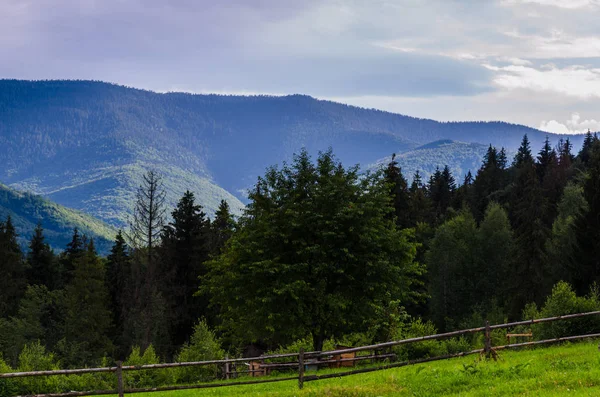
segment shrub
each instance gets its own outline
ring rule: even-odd
[[[190,362],[223,359],[225,354],[219,342],[214,333],[208,326],[205,320],[201,320],[194,328],[194,332],[189,342],[182,347],[177,357],[177,362]],[[218,377],[220,372],[220,368],[217,364],[208,366],[179,368],[174,372],[175,382],[190,383],[199,382],[212,380]]]
[[[171,382],[171,371],[167,369],[152,369],[148,370],[124,371],[124,383],[129,387],[135,388],[140,387],[153,387],[167,384]],[[160,360],[155,351],[153,346],[149,345],[142,354],[139,346],[134,346],[131,353],[127,359],[123,364],[125,366],[135,366],[160,363]]]
[[[0,379],[0,397],[8,397],[13,396],[18,394],[18,387],[15,380],[11,379]],[[6,373],[13,372],[11,367],[4,361],[0,354],[0,374]]]
[[[17,370],[21,372],[56,370],[60,368],[52,353],[46,352],[46,348],[38,341],[33,343],[25,345],[19,356],[19,364]],[[65,390],[64,377],[50,376],[46,377],[34,377],[20,378],[17,383],[22,394],[57,393]]]
[[[598,295],[598,289],[594,286],[589,295],[585,297],[577,296],[570,285],[564,281],[560,281],[554,286],[551,294],[546,300],[542,308],[538,311],[535,304],[529,304],[523,311],[523,315],[524,319],[553,317],[562,315],[587,312],[600,310],[600,299]],[[581,335],[597,332],[600,328],[600,319],[597,315],[569,320],[560,320],[547,323],[537,324],[531,327],[535,338],[539,340],[555,338],[564,336]]]

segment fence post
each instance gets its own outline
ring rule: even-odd
[[[116,362],[117,366],[116,372],[117,380],[117,384],[118,396],[120,397],[124,397],[124,387],[123,380],[122,365],[122,361],[118,361]]]
[[[228,362],[226,362],[224,368],[225,374],[225,378],[226,380],[230,379],[230,363]],[[225,359],[228,360],[228,355],[225,355]]]
[[[486,358],[490,359],[491,355],[491,332],[490,325],[488,320],[486,320],[485,325],[485,341],[484,350]]]
[[[299,355],[299,372],[298,383],[299,389],[303,389],[304,377],[304,348],[300,348]]]

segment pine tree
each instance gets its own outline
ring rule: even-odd
[[[14,314],[18,307],[18,302],[25,292],[26,284],[26,273],[25,262],[21,250],[17,241],[17,234],[10,216],[9,215],[5,222],[0,222],[0,318]]]
[[[112,352],[112,344],[108,336],[110,331],[112,315],[108,307],[109,297],[107,288],[105,284],[105,268],[101,259],[96,254],[92,240],[87,246],[82,254],[77,257],[74,263],[74,270],[72,279],[65,289],[66,304],[65,333],[64,340],[61,345],[60,349],[68,365],[80,367],[98,364],[101,358]]]
[[[221,200],[219,207],[215,213],[214,221],[211,224],[211,253],[214,255],[218,255],[222,253],[226,243],[231,237],[235,229],[235,221],[230,212],[230,208],[226,200]]]
[[[423,184],[419,171],[417,170],[414,175],[410,190],[410,201],[409,206],[410,222],[410,226],[415,227],[420,223],[429,222],[431,218],[430,214],[432,205],[428,197],[427,189]]]
[[[206,315],[206,305],[200,298],[194,297],[202,278],[206,273],[204,263],[209,257],[209,225],[201,205],[197,204],[193,193],[187,190],[178,203],[176,208],[172,213],[172,222],[164,228],[162,237],[161,262],[163,267],[162,272],[162,289],[171,313],[170,321],[172,342],[175,347],[184,343],[192,331],[194,324],[198,318]]]
[[[115,335],[114,339],[120,340],[123,333],[123,325],[125,321],[124,317],[127,312],[127,308],[134,300],[132,294],[131,287],[135,282],[132,275],[131,260],[128,247],[121,231],[119,229],[110,253],[107,258],[107,263],[106,282],[110,298],[113,317],[113,323],[115,326]],[[118,352],[121,359],[125,353],[124,349],[129,349],[131,346],[121,346],[121,351]]]
[[[60,286],[62,287],[69,283],[72,277],[74,270],[76,260],[82,255],[85,250],[86,244],[87,244],[85,236],[81,236],[77,227],[73,231],[72,239],[67,245],[65,251],[61,253],[59,261],[60,261],[61,269]]]
[[[585,136],[582,147],[578,155],[578,158],[583,164],[585,166],[587,165],[590,159],[593,143],[594,145],[594,137],[589,130],[588,131]]]
[[[28,270],[27,275],[27,280],[30,285],[44,285],[50,290],[54,290],[60,287],[60,270],[53,251],[45,241],[45,238],[41,224],[38,224],[30,241],[29,246],[29,252],[27,255]]]
[[[513,167],[518,168],[525,164],[529,164],[534,162],[534,160],[531,151],[530,143],[527,134],[525,134],[513,162]]]
[[[516,249],[515,267],[512,273],[510,291],[511,300],[510,307],[510,314],[517,319],[526,303],[533,302],[540,304],[549,291],[547,284],[548,270],[545,255],[545,245],[550,233],[549,227],[546,223],[547,215],[547,201],[544,195],[529,148],[528,142],[525,138],[515,160],[516,168],[516,175],[511,194],[512,223],[515,235]]]
[[[409,210],[410,202],[408,184],[402,173],[401,169],[395,159],[395,154],[393,154],[390,162],[384,171],[384,175],[387,183],[389,184],[394,210],[394,214],[398,228],[403,229],[411,226]]]
[[[577,248],[575,257],[577,266],[574,277],[574,286],[577,292],[582,293],[586,293],[590,284],[594,282],[600,282],[600,217],[597,215],[600,214],[600,142],[595,141],[590,149],[587,170],[583,184],[583,196],[588,205],[588,209],[585,213],[578,217],[575,224],[577,240]]]

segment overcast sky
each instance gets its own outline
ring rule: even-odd
[[[575,132],[600,129],[600,0],[168,0],[0,0],[0,78],[45,79],[95,79],[158,91],[289,94],[302,93],[326,99],[440,120],[504,120],[556,132]]]

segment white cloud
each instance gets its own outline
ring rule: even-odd
[[[599,1],[595,0],[503,0],[502,3],[506,5],[532,4],[546,6],[551,6],[568,9],[576,9],[590,6],[599,5]]]
[[[509,90],[524,89],[540,92],[555,92],[563,95],[582,98],[583,99],[600,98],[600,69],[594,68],[586,68],[582,66],[572,66],[561,68],[551,65],[545,65],[545,67],[538,69],[532,67],[516,65],[501,67],[489,65],[483,65],[490,70],[497,72],[493,80],[498,87]]]
[[[600,131],[600,121],[593,119],[588,119],[582,120],[579,113],[573,113],[570,119],[563,123],[556,121],[557,120],[544,121],[540,124],[539,129],[548,132],[564,134],[579,134],[587,132],[588,130],[595,131]]]

